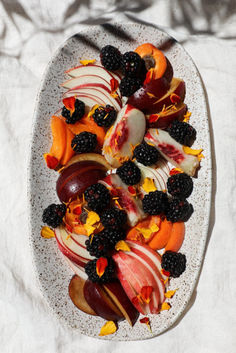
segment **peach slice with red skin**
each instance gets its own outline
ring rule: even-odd
[[[147,117],[147,122],[150,128],[160,128],[164,129],[168,127],[174,120],[177,120],[182,121],[187,111],[187,105],[182,102],[177,105],[172,105],[169,109],[165,109],[162,111],[156,114],[149,115],[148,119]]]
[[[85,299],[90,307],[94,310],[96,314],[103,318],[107,320],[117,321],[123,319],[124,317],[122,313],[118,307],[116,306],[102,286],[97,283],[92,282],[88,279],[85,283],[84,288],[84,295]]]

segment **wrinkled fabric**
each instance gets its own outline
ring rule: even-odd
[[[0,4],[0,147],[1,168],[0,179],[1,220],[0,237],[0,352],[5,353],[30,353],[117,352],[200,353],[234,353],[236,349],[236,277],[236,235],[236,107],[235,68],[236,48],[236,8],[234,0],[215,1],[197,0],[124,1],[106,0],[66,0],[57,1],[47,0],[2,0]],[[211,218],[205,258],[199,281],[184,316],[169,330],[160,336],[149,340],[138,342],[107,342],[75,333],[64,327],[51,314],[37,284],[36,277],[32,264],[32,257],[29,246],[27,196],[27,168],[35,99],[43,72],[55,49],[69,36],[88,26],[114,20],[123,22],[127,21],[153,25],[165,30],[180,41],[196,63],[202,78],[208,101],[212,143],[213,173],[213,188]]]

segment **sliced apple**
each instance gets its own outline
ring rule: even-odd
[[[101,100],[100,98],[95,95],[91,95],[71,90],[63,94],[63,99],[69,97],[73,96],[81,100],[85,103],[85,114],[88,114],[92,107],[97,104],[100,105],[105,105],[105,101]]]
[[[83,75],[85,76],[76,77],[68,80],[62,83],[61,86],[68,89],[72,89],[77,90],[75,89],[85,87],[92,84],[93,85],[95,84],[104,87],[107,91],[107,92],[111,93],[111,87],[110,82],[107,81],[102,77],[91,75]]]
[[[84,285],[84,295],[85,299],[89,305],[96,313],[98,315],[103,318],[107,320],[117,321],[123,319],[124,317],[122,313],[119,309],[114,303],[102,287],[97,283],[92,282],[89,280],[87,280]]]
[[[59,249],[62,253],[72,261],[78,265],[82,267],[84,267],[89,260],[94,259],[87,251],[85,247],[78,242],[75,242],[73,237],[70,236],[63,226],[61,226],[55,229],[55,235]],[[74,237],[76,237],[76,234],[74,234]],[[83,237],[88,238],[85,236],[80,236]]]
[[[85,65],[81,65],[70,69],[66,71],[67,74],[72,77],[78,77],[82,76],[93,75],[96,77],[96,76],[101,77],[107,81],[110,82],[111,79],[114,78],[118,80],[119,83],[121,79],[121,78],[118,74],[114,73],[112,73],[107,70],[102,66],[95,64],[91,64],[84,66]]]
[[[139,314],[137,310],[130,301],[119,281],[115,281],[104,284],[103,287],[107,293],[120,310],[125,318],[131,326],[133,326],[138,318]]]
[[[164,110],[160,112],[157,114],[151,115],[147,118],[149,127],[152,128],[163,128],[163,129],[168,127],[172,121],[177,120],[183,120],[185,113],[186,115],[187,109],[187,105],[182,102],[177,105],[172,105],[171,109]]]
[[[85,280],[76,275],[74,275],[71,280],[68,289],[69,295],[74,305],[82,311],[90,315],[94,315],[95,316],[97,315],[94,310],[90,307],[85,299],[84,294],[84,288]]]
[[[81,266],[75,263],[68,258],[69,257],[64,256],[65,259],[69,266],[76,275],[85,280],[89,279],[88,278],[88,277],[85,271],[84,267]]]
[[[146,123],[144,114],[139,110],[128,104],[123,107],[119,112],[115,124],[108,131],[106,135],[103,147],[103,154],[106,159],[113,167],[117,167],[121,165],[123,159],[128,157],[132,157],[133,151],[133,146],[134,146],[142,142],[145,131]]]
[[[128,186],[121,181],[120,177],[116,174],[108,174],[104,179],[99,181],[101,183],[107,187],[112,195],[116,198],[115,202],[115,206],[119,206],[127,212],[128,222],[130,226],[134,226],[137,222],[145,217],[142,207],[141,201],[130,194],[128,190]]]
[[[146,134],[144,138],[146,142],[154,145],[165,159],[178,168],[182,170],[187,174],[193,177],[195,173],[200,164],[197,156],[188,154],[185,153],[181,144],[176,141],[170,136],[168,132],[160,129],[149,129]]]

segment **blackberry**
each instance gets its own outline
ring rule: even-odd
[[[110,195],[108,190],[103,184],[97,183],[90,186],[86,189],[84,193],[85,199],[88,203],[88,207],[94,211],[99,213],[109,206],[110,200]]]
[[[129,51],[131,52],[126,52],[122,57],[121,66],[123,73],[125,76],[134,77],[139,77],[140,72],[142,67],[142,60],[140,56],[135,52]]]
[[[123,77],[120,82],[119,88],[122,96],[128,97],[132,95],[142,86],[142,82],[141,79],[133,77]]]
[[[99,257],[107,255],[112,248],[113,248],[112,244],[104,231],[102,231],[98,233],[93,235],[90,235],[88,240],[85,241],[86,248],[90,255],[99,258]]]
[[[154,147],[150,145],[145,142],[142,143],[135,147],[133,154],[133,157],[140,163],[146,166],[149,166],[155,164],[158,160],[160,156],[160,155],[157,149]]]
[[[97,143],[97,138],[96,134],[91,133],[86,131],[84,131],[77,135],[72,139],[71,145],[72,149],[77,153],[83,153],[92,152],[95,150]]]
[[[120,68],[121,62],[121,54],[119,50],[113,46],[109,45],[108,45],[104,47],[103,47],[100,54],[100,58],[101,62],[105,69],[113,71],[113,70],[117,70]]]
[[[196,131],[194,127],[193,127],[189,124],[185,122],[181,122],[177,120],[175,121],[173,121],[167,130],[172,138],[173,138],[179,143],[190,147],[195,139],[196,139]]]
[[[106,257],[108,264],[102,276],[100,278],[98,275],[96,269],[96,264],[98,260],[99,259],[95,259],[88,262],[85,266],[85,271],[88,276],[89,280],[90,280],[93,282],[102,283],[106,283],[112,281],[114,277],[115,271],[115,264],[111,257]]]
[[[108,105],[106,105],[106,107],[101,106],[96,109],[93,115],[93,118],[97,125],[103,127],[109,127],[113,124],[116,119],[117,115],[117,111],[112,106]]]
[[[103,213],[101,217],[101,221],[104,227],[122,227],[126,225],[127,219],[127,215],[125,211],[114,207],[107,210]]]
[[[170,273],[170,276],[176,278],[178,277],[185,271],[186,267],[186,256],[183,254],[175,252],[170,251],[166,251],[162,256],[162,260],[161,265],[164,270]]]
[[[141,178],[141,173],[139,168],[133,162],[129,160],[129,161],[124,162],[117,170],[116,172],[123,182],[127,185],[134,185],[140,182]]]
[[[168,209],[166,213],[166,217],[168,221],[175,222],[186,222],[191,216],[194,210],[192,204],[191,204],[186,200],[182,200],[178,198],[173,198],[169,204]]]
[[[177,197],[181,199],[184,199],[190,196],[192,192],[193,188],[193,182],[190,176],[185,173],[181,173],[170,176],[167,181],[167,187],[168,191],[172,196]]]
[[[126,235],[125,231],[121,228],[103,228],[105,229],[101,232],[104,237],[106,238],[109,243],[111,247],[111,249],[113,249],[118,241],[123,240],[125,239]]]
[[[66,205],[62,204],[50,204],[43,212],[42,221],[48,225],[54,228],[58,227],[62,222],[64,215],[65,217],[66,209]]]
[[[77,99],[75,99],[75,104],[74,102],[75,108],[75,109],[73,113],[71,114],[70,110],[68,109],[64,106],[62,109],[62,113],[61,113],[64,118],[66,118],[66,123],[69,124],[74,124],[78,121],[84,116],[85,112],[85,103]]]
[[[142,201],[143,208],[144,212],[150,215],[158,215],[166,212],[168,205],[168,198],[166,193],[161,191],[155,190],[157,191],[151,192],[150,192],[146,195],[144,197]]]

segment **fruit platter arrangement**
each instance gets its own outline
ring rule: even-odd
[[[188,268],[189,260],[184,247],[185,239],[189,237],[187,225],[193,214],[198,212],[190,198],[202,170],[203,148],[198,145],[198,130],[191,123],[191,113],[185,101],[186,83],[182,78],[177,78],[171,62],[162,50],[150,42],[144,42],[125,51],[120,47],[108,42],[95,57],[79,57],[77,66],[66,69],[60,88],[63,92],[54,114],[50,116],[51,144],[49,150],[43,152],[44,168],[49,178],[56,180],[53,187],[58,196],[41,211],[41,241],[50,244],[54,243],[63,261],[73,273],[67,283],[68,289],[65,301],[73,303],[75,310],[80,312],[83,318],[88,317],[91,323],[99,318],[99,327],[93,335],[99,337],[115,337],[125,321],[134,330],[138,327],[150,333],[146,337],[152,337],[154,323],[164,315],[167,321],[172,316],[172,308],[181,286],[181,279]],[[176,279],[180,279],[178,287],[173,288]]]

